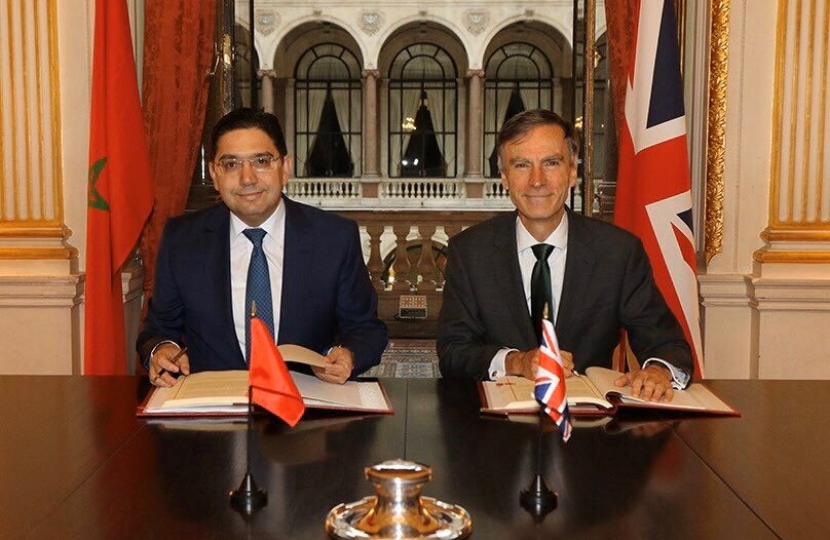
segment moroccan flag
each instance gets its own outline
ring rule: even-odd
[[[673,0],[628,1],[607,2],[609,24],[624,24],[625,18],[611,10],[630,10],[634,24],[630,50],[618,52],[627,59],[625,78],[625,120],[619,128],[619,166],[616,191],[615,222],[640,237],[648,254],[658,287],[683,328],[687,340],[691,345],[695,366],[694,378],[703,378],[701,343],[689,166],[684,107]],[[617,35],[624,34],[625,29],[615,28]],[[615,34],[609,26],[609,35]]]
[[[534,392],[535,397],[546,414],[550,416],[560,429],[564,443],[570,438],[572,429],[567,401],[564,368],[558,343],[553,324],[546,316],[542,321],[542,342],[539,349],[540,353]]]
[[[251,343],[249,365],[249,382],[252,393],[252,401],[279,417],[292,427],[296,425],[305,412],[305,405],[293,379],[268,329],[262,320],[256,317],[250,317],[250,328]]]
[[[85,295],[85,374],[125,374],[127,367],[121,276],[120,269],[134,248],[153,205],[153,190],[147,145],[139,97],[128,15],[125,0],[96,0],[90,134]]]

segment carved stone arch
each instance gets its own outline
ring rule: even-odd
[[[568,47],[562,50],[573,50],[572,35],[572,26],[569,24],[563,24],[560,20],[543,16],[537,12],[530,16],[524,15],[518,15],[500,20],[494,20],[492,24],[483,35],[483,43],[487,44],[483,48],[484,53],[482,58],[477,60],[483,64],[494,49],[491,47],[495,39],[507,29],[512,26],[522,23],[529,26],[537,28],[543,28],[552,35],[558,36],[557,39],[561,39]],[[567,67],[567,74],[570,75],[571,71],[571,67]],[[565,71],[556,71],[565,74]],[[496,49],[502,45],[496,45]]]
[[[289,77],[293,76],[295,66],[302,55],[309,49],[315,45],[326,42],[335,42],[345,46],[357,59],[365,67],[365,44],[354,34],[354,30],[340,25],[333,21],[319,17],[314,19],[307,18],[304,22],[294,25],[285,33],[276,49],[273,61],[274,68],[279,77]]]
[[[554,74],[559,77],[572,77],[572,66],[571,59],[573,52],[570,37],[562,33],[560,29],[539,21],[519,21],[507,26],[504,26],[488,40],[483,59],[482,67],[486,66],[487,61],[496,50],[512,42],[524,42],[535,46],[544,51],[552,66]]]
[[[395,30],[383,37],[377,63],[379,71],[382,77],[387,77],[392,62],[397,54],[408,45],[417,42],[424,41],[435,44],[445,50],[452,58],[459,74],[464,74],[469,68],[470,62],[467,48],[458,33],[454,32],[452,28],[436,22],[420,19],[413,19],[408,23],[398,25]]]

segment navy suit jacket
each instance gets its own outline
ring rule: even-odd
[[[286,205],[284,260],[278,339],[280,344],[287,343],[301,345],[324,354],[332,345],[342,345],[354,353],[353,377],[378,364],[388,341],[386,326],[377,317],[377,295],[372,285],[363,259],[358,228],[354,221],[291,200],[284,196],[281,203]],[[230,211],[223,203],[211,208],[171,219],[165,227],[159,249],[153,296],[137,342],[137,347],[144,366],[148,367],[150,350],[160,341],[169,340],[188,347],[191,371],[243,369],[247,366],[234,329],[231,300],[230,271]]]
[[[611,224],[569,212],[568,248],[562,292],[555,326],[560,348],[573,353],[575,367],[579,372],[590,366],[610,367],[612,353],[620,338],[620,329],[628,330],[632,350],[641,362],[651,357],[660,358],[690,373],[692,368],[691,353],[680,326],[654,283],[650,264],[640,241],[637,237]],[[517,213],[513,212],[482,222],[453,237],[449,244],[442,309],[439,318],[437,349],[443,375],[487,379],[490,361],[501,348],[528,350],[539,347],[526,302],[517,252],[516,233]]]

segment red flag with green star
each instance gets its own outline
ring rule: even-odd
[[[96,0],[90,136],[85,293],[85,374],[125,374],[128,368],[126,352],[122,287],[120,269],[133,250],[153,206],[153,191],[147,143],[141,110],[126,0]]]

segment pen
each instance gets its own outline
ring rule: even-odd
[[[178,365],[177,362],[187,351],[189,347],[185,346],[178,351],[171,360],[172,364]],[[153,380],[155,381],[166,373],[168,372],[165,368],[161,368],[160,370]]]

